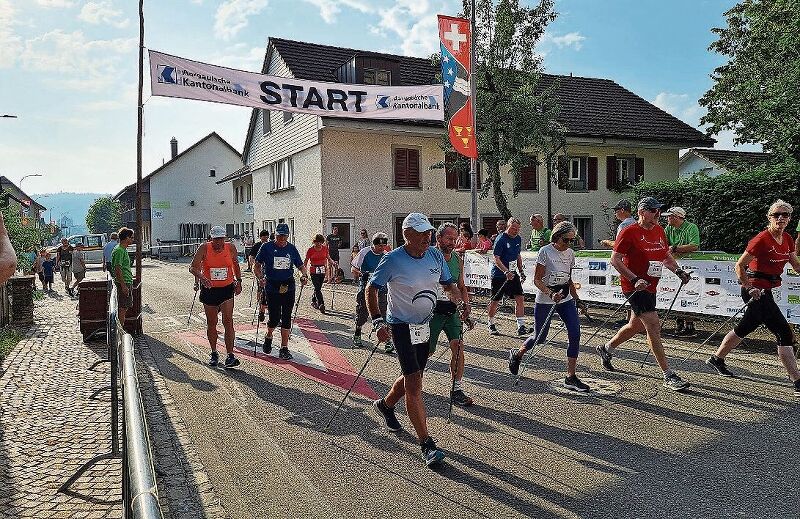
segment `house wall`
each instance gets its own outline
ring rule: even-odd
[[[221,177],[242,167],[241,158],[219,139],[212,137],[204,141],[188,152],[180,156],[165,168],[150,178],[151,212],[151,242],[156,245],[156,240],[178,240],[180,236],[180,223],[223,225],[233,223],[233,194],[230,184],[215,184]],[[209,173],[212,168],[216,171],[216,177],[210,177]]]
[[[252,196],[248,198],[248,187],[253,188],[253,184],[252,175],[247,175],[241,178],[231,181],[231,195],[233,200],[231,222],[235,228],[234,232],[244,237],[248,232],[252,237],[255,226],[253,224],[254,220],[253,203]],[[243,194],[243,199],[238,201],[235,195],[237,189],[242,188]],[[255,235],[258,235],[258,229],[255,229]],[[250,191],[252,192],[254,197],[254,191]]]
[[[687,178],[699,172],[709,177],[715,177],[726,172],[726,170],[720,168],[713,163],[704,158],[698,156],[693,153],[689,152],[690,153],[679,166],[679,178]]]

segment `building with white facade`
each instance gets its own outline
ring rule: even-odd
[[[688,149],[680,158],[679,165],[679,178],[686,178],[698,174],[710,177],[715,177],[722,174],[739,171],[746,171],[770,161],[774,156],[768,153],[698,148]]]

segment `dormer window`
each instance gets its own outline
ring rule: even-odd
[[[376,69],[370,68],[364,68],[364,84],[380,85],[387,86],[391,85],[391,72],[387,70]]]

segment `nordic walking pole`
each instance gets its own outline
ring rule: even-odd
[[[480,318],[479,318],[474,322],[480,322],[481,319],[487,315],[489,306],[497,295],[503,292],[504,287],[505,287],[509,280],[507,278],[495,293],[491,295],[489,301],[481,314]]]
[[[660,330],[661,332],[666,323],[674,305],[681,290],[684,285],[682,283],[677,290],[669,307],[661,323]],[[640,365],[640,369],[645,364],[649,357],[650,352],[649,345],[647,351],[646,349],[646,354]]]
[[[521,378],[524,371],[525,366],[531,359],[535,350],[536,345],[538,345],[544,333],[548,328],[553,316],[556,309],[557,304],[553,304],[545,319],[545,322],[540,329],[539,333],[535,337],[533,345],[531,347],[531,352],[528,357],[518,374],[515,380],[514,385],[516,386],[519,382]]]
[[[252,306],[253,298],[253,294],[255,286],[255,277],[253,277],[253,281],[251,285],[251,288],[249,300],[249,306],[253,307]]]
[[[195,282],[194,289],[195,291],[194,296],[187,321],[187,325],[189,325],[193,311],[194,306],[196,301],[199,289],[199,283]]]
[[[724,322],[715,330],[711,334],[708,338],[703,341],[700,345],[683,360],[686,361],[697,353],[702,347],[708,343],[711,338],[715,335],[724,327],[740,314],[741,312],[745,310],[754,299],[752,299],[746,303],[734,314]]]
[[[336,417],[355,386],[377,349],[381,343],[379,339],[374,346],[360,370],[334,412],[324,427],[324,431],[328,431],[331,424]],[[372,336],[372,331],[367,339],[370,341]]]
[[[295,307],[294,314],[292,321],[293,322],[296,320],[300,301],[301,301],[302,293],[305,286],[305,284],[301,283],[301,287],[298,295]]]
[[[614,316],[626,305],[636,292],[635,290],[631,295],[627,297],[625,301],[623,302],[598,326],[593,334],[581,345],[581,349],[585,347],[610,320]]]

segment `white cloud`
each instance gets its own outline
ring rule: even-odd
[[[36,0],[36,4],[43,7],[50,8],[63,8],[72,7],[74,4],[74,2],[70,0]]]
[[[396,0],[393,6],[380,12],[380,20],[377,27],[371,27],[370,31],[392,37],[391,33],[399,37],[401,51],[404,55],[425,56],[437,51],[439,47],[439,40],[436,13],[431,7],[427,0]],[[436,10],[444,13],[451,11],[442,6]]]
[[[219,38],[227,41],[233,37],[242,29],[248,25],[248,17],[259,14],[268,4],[268,0],[225,0],[218,8],[215,15],[215,20],[214,29]]]
[[[317,7],[320,9],[320,15],[325,22],[331,24],[337,22],[337,16],[341,11],[342,6],[347,7],[365,13],[373,12],[373,8],[368,3],[357,0],[302,0]]]
[[[264,47],[250,47],[243,43],[238,43],[212,55],[208,61],[219,65],[244,70],[260,72],[262,67],[265,53]]]
[[[578,32],[572,32],[559,36],[549,36],[550,41],[560,48],[571,47],[577,50],[581,50],[583,42],[587,39]]]
[[[9,0],[0,0],[0,68],[5,68],[10,67],[15,63],[22,48],[22,43],[21,39],[14,31],[13,26],[17,24],[15,17],[15,11]]]
[[[123,12],[114,8],[113,4],[110,0],[88,1],[83,7],[78,17],[81,20],[91,24],[99,24],[104,23],[119,28],[123,28],[128,26],[129,20],[125,18]]]

